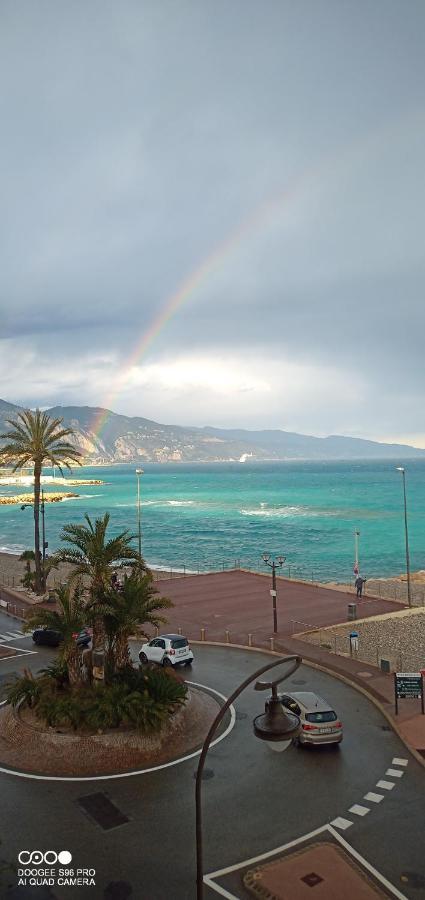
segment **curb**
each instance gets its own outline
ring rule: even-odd
[[[380,711],[409,752],[413,755],[417,762],[425,769],[425,760],[417,750],[409,744],[391,716],[386,710],[383,705],[367,688],[344,675],[330,668],[307,659],[303,655],[301,663],[340,680],[355,689],[373,703],[378,710]],[[224,647],[264,653],[274,656],[281,656],[281,653],[262,648],[222,642],[191,640],[191,644]]]

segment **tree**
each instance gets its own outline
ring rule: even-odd
[[[81,584],[77,584],[74,591],[69,584],[64,584],[55,590],[57,605],[56,610],[50,610],[37,606],[27,619],[24,626],[24,630],[31,630],[40,626],[50,628],[61,633],[64,639],[62,652],[68,671],[69,684],[76,684],[81,680],[80,675],[79,652],[74,635],[80,632],[86,623],[86,612],[83,597],[83,589]]]
[[[51,418],[48,414],[37,409],[36,411],[26,410],[18,413],[15,419],[6,420],[7,424],[13,427],[11,431],[1,434],[0,438],[7,442],[0,450],[0,460],[13,466],[13,471],[21,469],[29,464],[33,464],[34,478],[34,541],[35,563],[35,589],[38,594],[43,593],[46,586],[41,564],[39,516],[40,518],[40,495],[42,466],[47,463],[58,468],[63,476],[63,466],[70,469],[70,461],[81,465],[81,452],[65,438],[76,438],[72,428],[62,428],[63,418]]]
[[[57,560],[73,565],[74,569],[70,579],[81,578],[88,579],[90,596],[89,607],[93,616],[94,631],[93,649],[104,649],[104,630],[99,608],[111,586],[111,578],[114,565],[127,561],[130,565],[135,566],[141,571],[147,571],[144,563],[132,545],[134,538],[127,529],[107,540],[107,531],[110,520],[109,512],[94,522],[85,514],[86,525],[65,525],[59,538],[71,546],[61,548],[56,555]]]
[[[131,635],[138,631],[145,637],[149,638],[142,626],[150,625],[156,627],[167,621],[165,617],[160,615],[159,611],[174,606],[168,598],[157,596],[158,592],[154,584],[151,573],[134,570],[129,577],[126,577],[120,590],[109,589],[99,609],[102,616],[106,634],[108,667],[112,671],[124,668],[130,664],[128,640]]]

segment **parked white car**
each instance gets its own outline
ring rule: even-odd
[[[139,660],[142,665],[148,662],[154,662],[164,666],[175,666],[181,664],[188,666],[192,664],[194,657],[187,638],[181,635],[175,634],[165,634],[152,639],[150,642],[143,644],[139,652]]]

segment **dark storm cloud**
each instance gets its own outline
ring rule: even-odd
[[[38,402],[100,402],[110,390],[106,373],[118,371],[173,293],[221,247],[227,247],[148,350],[149,363],[192,352],[211,358],[234,351],[239,358],[322,368],[331,365],[348,381],[360,372],[365,385],[362,412],[365,431],[376,418],[376,398],[382,390],[391,393],[398,408],[392,412],[405,430],[415,430],[413,396],[420,402],[425,388],[422,361],[424,270],[423,266],[425,111],[423,106],[425,13],[422,1],[333,4],[330,0],[269,3],[249,2],[101,2],[60,4],[45,2],[1,5],[0,60],[2,140],[0,150],[0,185],[2,202],[0,288],[5,359],[21,360],[14,379],[8,362],[7,399],[16,400],[13,382],[33,384],[32,371],[48,342],[53,366],[35,387],[45,393]],[[322,407],[328,430],[339,431],[346,422],[338,398]],[[77,357],[88,370],[91,356],[96,363],[91,389],[72,376]],[[264,396],[252,416],[280,425],[276,411]],[[391,404],[377,429],[390,430]],[[227,243],[247,221],[240,240]]]

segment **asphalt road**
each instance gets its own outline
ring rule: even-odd
[[[425,868],[423,860],[424,772],[389,727],[377,709],[361,694],[337,680],[303,665],[285,685],[297,690],[314,690],[330,700],[345,724],[342,748],[298,749],[292,747],[282,754],[273,753],[252,734],[252,718],[262,711],[265,695],[247,689],[236,704],[237,722],[231,734],[209,752],[207,762],[209,778],[203,782],[205,872],[213,871],[278,847],[342,816],[354,823],[343,833],[346,840],[409,899],[424,896]],[[141,900],[192,900],[195,896],[194,772],[197,762],[195,758],[158,772],[115,780],[77,782],[41,781],[1,774],[0,856],[16,865],[20,850],[70,850],[75,867],[96,868],[96,886],[83,888],[55,887],[45,897],[124,900],[125,896]],[[189,678],[228,694],[266,659],[261,653],[202,646],[195,648],[195,662]],[[81,809],[79,798],[100,792],[106,794],[129,821],[106,832]],[[402,776],[379,804],[366,804],[371,811],[363,817],[348,813],[353,804],[365,804],[364,794],[380,790],[376,787],[395,757],[409,760]],[[0,661],[0,678],[26,664],[36,671],[56,652],[41,647],[38,655]],[[0,633],[20,629],[0,613]],[[127,893],[114,893],[109,885],[118,882],[127,883]],[[10,644],[32,650],[31,639],[16,640]],[[11,896],[36,897],[27,889]],[[205,896],[210,900],[218,895],[206,888]],[[408,873],[408,882],[401,883],[402,873]]]

